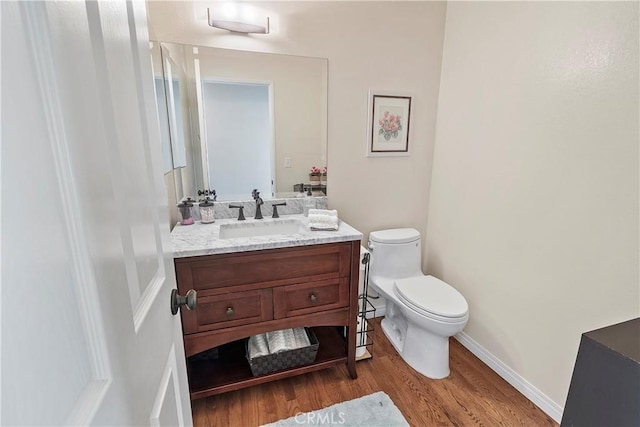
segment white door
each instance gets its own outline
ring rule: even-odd
[[[162,181],[162,156],[154,101],[145,6],[142,1],[32,2],[1,2],[1,148],[1,353],[0,421],[2,425],[173,425],[192,424],[179,316],[170,315],[169,295],[176,282],[170,254],[166,202]]]

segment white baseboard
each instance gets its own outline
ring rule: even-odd
[[[386,312],[386,300],[382,297],[380,297],[375,299],[371,298],[369,300],[370,304],[374,306],[375,310],[375,317],[381,317],[385,316]],[[374,317],[372,314],[367,316],[369,318]]]
[[[386,314],[386,305],[384,305],[380,307],[376,307],[375,317],[377,318],[380,317],[384,317]],[[371,317],[373,317],[372,315]]]
[[[463,332],[454,336],[460,343],[521,393],[557,422],[560,423],[564,409],[547,396],[508,366]]]

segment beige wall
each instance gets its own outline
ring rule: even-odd
[[[272,21],[272,32],[268,35],[239,36],[209,27],[206,22],[207,3],[149,2],[148,13],[152,38],[179,43],[328,58],[328,182],[330,207],[338,209],[341,217],[367,235],[371,230],[392,227],[415,227],[424,233],[430,182],[446,5],[442,2],[395,2],[255,2],[256,7],[268,11]],[[368,92],[371,88],[410,92],[414,97],[412,106],[411,157],[365,158]]]
[[[564,405],[581,333],[640,315],[638,235],[639,231],[639,192],[638,3],[547,2],[515,3],[453,3],[448,5],[432,187],[425,254],[428,270],[458,288],[470,304],[470,321],[464,332],[557,403]]]

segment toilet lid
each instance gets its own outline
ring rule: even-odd
[[[399,229],[389,229],[370,232],[369,238],[371,241],[379,243],[396,244],[412,242],[420,239],[420,234],[417,230],[410,228],[403,228]]]
[[[465,316],[468,312],[468,305],[464,297],[456,290],[446,283],[432,276],[420,276],[396,280],[394,286],[397,296],[415,310],[433,314],[444,317],[456,318]]]

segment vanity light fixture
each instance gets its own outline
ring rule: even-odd
[[[266,18],[266,26],[262,26],[238,21],[224,20],[214,19],[211,14],[211,10],[207,7],[208,22],[209,26],[216,28],[227,30],[232,32],[248,34],[250,33],[259,34],[269,34],[269,17]]]

